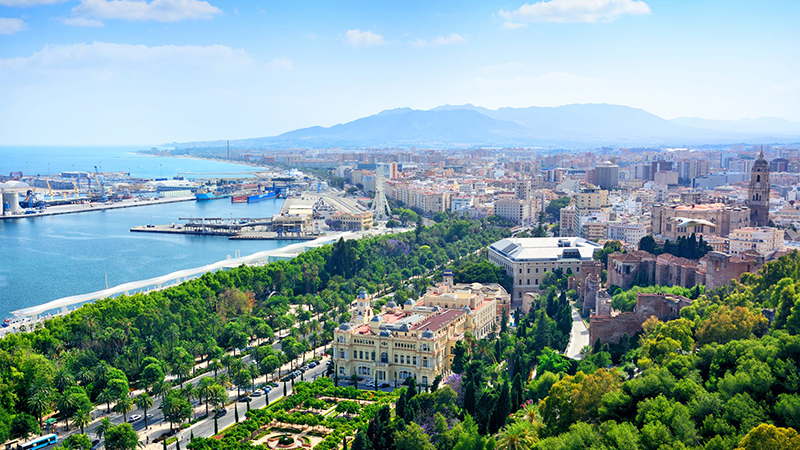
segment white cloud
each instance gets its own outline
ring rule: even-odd
[[[382,45],[386,43],[382,36],[371,31],[365,31],[363,32],[358,29],[348,30],[345,36],[345,41],[350,45],[356,47],[365,47]]]
[[[98,20],[111,19],[131,21],[175,22],[188,19],[209,19],[223,12],[219,9],[205,1],[193,0],[153,0],[149,2],[136,0],[82,0],[80,4],[72,9],[73,19],[91,19]]]
[[[456,33],[452,33],[448,35],[436,37],[435,39],[429,41],[421,39],[417,39],[412,41],[412,45],[419,47],[458,44],[464,43],[467,41],[466,38]]]
[[[72,18],[60,18],[61,22],[67,25],[75,26],[92,27],[103,27],[104,23],[102,21],[94,19],[89,19],[81,17],[76,17]]]
[[[28,7],[49,4],[60,3],[68,0],[0,0],[0,6],[19,7]]]
[[[90,44],[49,45],[27,57],[0,59],[0,75],[12,70],[25,69],[34,69],[40,71],[80,71],[101,69],[122,72],[134,69],[152,70],[162,66],[200,67],[204,69],[233,69],[253,65],[253,60],[244,50],[231,48],[223,45],[201,46],[188,45],[180,46],[173,45],[155,46],[95,42]]]
[[[26,29],[28,25],[22,19],[14,18],[0,18],[0,35],[9,35],[17,33]]]
[[[269,68],[273,70],[289,70],[293,69],[294,65],[293,60],[283,57],[279,57],[281,58],[276,58],[272,60],[269,64]]]
[[[644,1],[636,0],[550,0],[529,4],[525,4],[515,11],[500,10],[498,15],[506,20],[503,26],[507,28],[518,28],[529,22],[548,22],[563,23],[586,22],[592,23],[599,22],[610,22],[623,15],[642,15],[652,13],[649,7]]]

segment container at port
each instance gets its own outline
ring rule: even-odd
[[[264,200],[271,199],[275,199],[277,196],[275,191],[265,193],[261,194],[252,195],[247,198],[247,203],[252,203]]]
[[[239,195],[235,194],[231,196],[231,202],[234,203],[246,203],[248,202],[248,198],[251,194]]]

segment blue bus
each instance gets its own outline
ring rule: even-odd
[[[17,450],[32,450],[42,448],[47,446],[58,442],[57,435],[55,434],[48,434],[22,444],[17,445]]]

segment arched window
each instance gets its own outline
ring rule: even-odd
[[[386,363],[390,362],[389,361],[388,356],[389,355],[385,352],[381,354],[381,362]]]
[[[760,182],[760,175],[757,175],[756,180],[756,182]]]

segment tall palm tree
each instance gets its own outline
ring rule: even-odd
[[[206,416],[209,412],[209,405],[210,397],[212,393],[214,384],[216,385],[215,381],[209,377],[204,377],[199,380],[197,387],[197,392],[199,397],[202,397],[201,402],[204,398],[206,407]]]
[[[134,403],[132,399],[127,395],[122,395],[117,401],[113,410],[123,415],[123,420],[127,423],[127,414],[132,411],[133,411],[134,407]]]
[[[151,392],[154,396],[164,398],[171,392],[171,386],[165,381],[161,381],[153,384],[151,388]]]
[[[110,429],[114,426],[108,417],[102,419],[100,423],[95,429],[95,433],[99,438],[103,438]]]
[[[537,440],[531,423],[526,421],[518,421],[507,426],[499,432],[496,449],[499,450],[527,450],[531,449]]]
[[[110,402],[114,400],[114,396],[110,389],[109,388],[105,388],[98,396],[98,400],[102,403],[106,403],[107,405],[107,414],[110,413]]]
[[[57,402],[57,406],[62,416],[65,421],[65,425],[67,432],[69,429],[69,423],[68,421],[70,413],[77,403],[77,397],[70,392],[64,392],[58,396]]]
[[[54,376],[53,381],[53,385],[58,391],[63,392],[76,383],[74,378],[67,368],[61,367]]]
[[[148,426],[147,410],[153,406],[153,400],[150,395],[145,392],[134,398],[134,405],[139,408],[143,410],[145,422],[145,428],[149,427]]]
[[[218,371],[224,368],[224,366],[218,359],[214,359],[211,363],[210,362],[208,368],[214,371],[214,376],[216,379]]]
[[[80,408],[74,412],[71,418],[73,425],[77,426],[80,430],[83,435],[84,431],[84,428],[91,423],[91,408]]]
[[[191,383],[187,383],[186,385],[179,390],[181,396],[185,398],[187,402],[191,403],[192,399],[197,393],[195,386]]]
[[[50,409],[53,393],[52,388],[47,384],[41,380],[37,380],[28,388],[27,392],[28,394],[27,405],[30,411],[37,415],[40,428],[42,425],[42,415]]]

